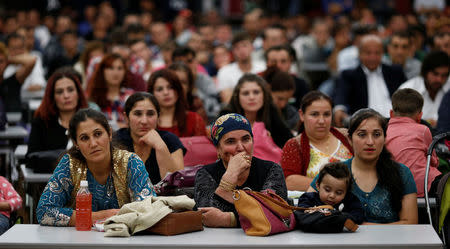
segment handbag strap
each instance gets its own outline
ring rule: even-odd
[[[244,191],[251,195],[255,195],[259,197],[260,198],[273,202],[278,205],[287,209],[296,210],[301,210],[303,211],[308,210],[327,209],[335,209],[330,205],[324,205],[313,207],[300,207],[292,206],[288,204],[283,201],[281,201],[276,198],[268,196],[268,195],[263,193],[250,190],[242,190],[240,191]],[[281,199],[277,194],[273,193],[270,194],[278,196]]]

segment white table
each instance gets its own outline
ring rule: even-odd
[[[430,225],[385,225],[363,226],[355,233],[321,234],[304,233],[300,231],[292,231],[288,233],[274,235],[267,237],[258,237],[246,236],[242,229],[233,229],[207,228],[203,231],[167,237],[156,235],[143,235],[124,238],[114,237],[104,237],[103,233],[94,231],[86,232],[76,231],[74,227],[48,227],[36,225],[18,225],[13,227],[0,237],[0,248],[105,248],[109,249],[120,248],[223,248],[319,248],[430,248],[442,248],[441,241]]]

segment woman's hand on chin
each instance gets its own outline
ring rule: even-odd
[[[251,155],[248,155],[245,151],[237,154],[231,157],[228,163],[227,169],[225,173],[222,178],[224,178],[228,181],[232,183],[236,184],[238,180],[240,175],[249,170],[249,169],[251,165],[251,159],[252,159]]]
[[[202,222],[204,226],[211,227],[231,227],[231,220],[230,213],[228,212],[224,212],[214,207],[203,207],[198,209],[202,212]]]
[[[164,141],[163,141],[158,132],[154,129],[153,129],[149,131],[148,131],[146,135],[145,135],[139,139],[139,143],[144,144],[146,144],[152,147],[153,148],[158,148],[158,146],[165,145]]]

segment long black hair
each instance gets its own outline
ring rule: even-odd
[[[391,153],[387,150],[385,144],[378,158],[376,165],[376,169],[378,178],[378,182],[381,187],[386,189],[390,194],[390,201],[394,211],[399,212],[402,207],[402,200],[403,196],[404,188],[400,174],[400,165],[392,159]],[[388,123],[387,119],[375,110],[369,108],[365,108],[358,111],[353,114],[350,120],[349,125],[348,134],[351,140],[353,134],[363,121],[369,119],[373,119],[377,120],[383,131],[385,138]]]

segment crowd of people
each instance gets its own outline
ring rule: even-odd
[[[381,12],[368,1],[321,1],[321,6],[285,16],[262,9],[264,0],[247,6],[240,19],[231,21],[214,9],[197,13],[185,8],[175,11],[173,17],[162,15],[156,1],[140,0],[138,11],[125,12],[114,8],[113,1],[100,1],[81,6],[80,10],[62,7],[50,13],[37,9],[4,10],[6,15],[0,15],[0,100],[6,111],[21,111],[20,95],[44,91],[41,106],[34,112],[28,144],[28,153],[65,150],[43,192],[36,211],[38,222],[43,225],[66,226],[75,224],[74,198],[81,180],[87,179],[93,196],[93,220],[106,218],[116,214],[123,204],[156,195],[153,186],[171,172],[183,169],[186,149],[179,138],[206,136],[216,148],[218,160],[200,169],[196,177],[194,198],[203,215],[204,226],[231,227],[239,225],[231,190],[247,187],[257,191],[270,188],[287,200],[287,190],[311,192],[300,199],[299,207],[311,203],[330,203],[337,208],[342,201],[349,201],[353,210],[347,210],[356,223],[414,224],[418,222],[417,198],[424,195],[425,154],[434,134],[450,131],[450,12],[444,1],[405,1],[406,7]],[[437,156],[433,155],[428,190],[433,195],[441,175]],[[296,9],[290,0],[289,12]]]

